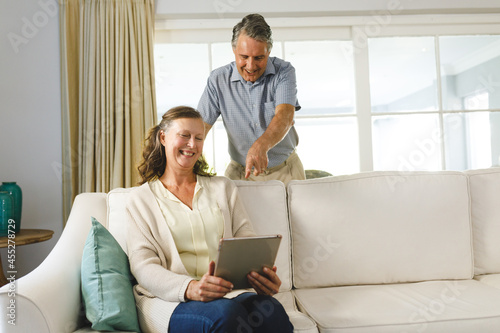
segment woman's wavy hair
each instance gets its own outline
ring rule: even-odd
[[[163,115],[160,123],[149,130],[148,134],[144,142],[142,156],[142,160],[138,168],[139,174],[141,179],[139,183],[140,185],[158,178],[164,173],[167,163],[164,148],[160,140],[160,131],[164,130],[165,134],[170,128],[174,120],[184,118],[202,119],[202,118],[199,112],[192,108],[187,106],[178,106],[169,110]],[[209,166],[202,154],[195,164],[193,170],[194,174],[205,176],[213,176],[216,174],[208,170]]]

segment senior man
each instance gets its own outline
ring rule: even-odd
[[[232,45],[235,61],[229,64],[214,70],[208,78],[207,84],[199,103],[198,108],[205,122],[205,133],[209,131],[219,116],[221,116],[228,135],[229,152],[231,161],[226,170],[225,175],[233,180],[244,179],[261,181],[275,179],[287,183],[293,179],[305,179],[304,168],[295,150],[298,143],[298,136],[294,126],[294,113],[300,109],[297,97],[295,69],[290,63],[275,57],[269,57],[272,47],[272,30],[260,14],[249,14],[233,27]]]

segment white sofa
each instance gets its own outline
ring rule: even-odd
[[[278,271],[283,283],[277,297],[284,305],[297,332],[496,332],[500,332],[500,168],[463,172],[376,172],[291,182],[286,190],[282,183],[275,181],[261,183],[237,182],[257,232],[261,234],[281,233],[284,237],[277,260]],[[0,332],[93,332],[87,327],[82,327],[83,314],[80,293],[80,267],[83,247],[91,224],[89,216],[93,216],[108,228],[125,250],[123,216],[128,189],[118,189],[107,193],[83,193],[76,198],[65,230],[51,253],[37,269],[16,282],[16,326],[9,325],[4,316],[0,322]],[[9,304],[8,285],[0,289],[0,307],[5,313]]]

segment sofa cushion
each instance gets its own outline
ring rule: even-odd
[[[116,188],[107,193],[107,224],[106,226],[111,233],[122,248],[128,255],[126,240],[128,227],[126,222],[126,211],[125,209],[127,200],[129,193],[133,188]]]
[[[481,275],[475,276],[474,280],[475,279],[480,282],[493,287],[500,289],[500,274],[488,274],[486,275]]]
[[[381,333],[422,332],[431,333],[454,332],[500,332],[500,290],[488,286],[474,280],[463,280],[461,281],[433,281],[405,284],[353,286],[294,290],[299,309],[310,316],[317,324],[320,332]]]
[[[92,226],[84,247],[81,272],[81,288],[87,318],[92,324],[92,328],[98,330],[113,331],[117,330],[140,331],[137,317],[137,313],[132,288],[132,277],[127,256],[108,230],[92,217]]]
[[[296,305],[295,298],[292,291],[284,291],[286,292],[281,292],[273,296],[283,305],[283,306],[289,317],[290,322],[294,325],[294,332],[311,333],[317,333],[318,331],[316,323],[309,317],[303,313],[299,311]]]
[[[467,173],[469,177],[471,196],[471,207],[473,230],[473,238],[475,274],[479,275],[483,274],[500,273],[500,168],[491,168],[489,169],[469,171]]]
[[[280,234],[283,236],[276,260],[277,272],[282,282],[280,291],[286,291],[291,290],[292,285],[291,268],[291,260],[290,256],[291,252],[290,237],[286,196],[286,190],[284,184],[279,181],[253,182],[245,181],[235,181],[238,187],[240,195],[251,220],[255,231],[257,235]]]
[[[467,177],[461,172],[419,172],[407,173],[395,172],[371,172],[354,175],[290,182],[288,187],[290,216],[292,235],[292,251],[294,285],[298,288],[325,287],[347,285],[397,283],[447,279],[471,279],[473,274],[468,184]]]

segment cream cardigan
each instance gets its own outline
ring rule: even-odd
[[[166,332],[170,317],[178,303],[186,301],[184,297],[188,284],[193,278],[189,276],[178,253],[170,231],[153,193],[150,189],[149,184],[144,184],[131,191],[127,205],[128,226],[127,247],[131,271],[138,282],[134,289],[141,328],[144,332]],[[224,237],[243,236],[253,236],[254,232],[243,204],[240,199],[236,185],[226,177],[210,177],[209,183],[217,199],[224,221]]]

